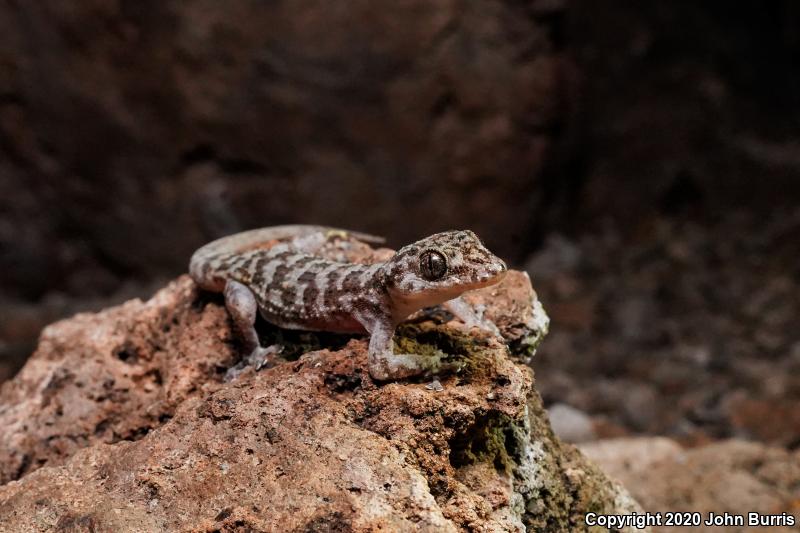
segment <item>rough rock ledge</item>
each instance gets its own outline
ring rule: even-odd
[[[147,301],[134,300],[96,314],[81,314],[50,326],[42,333],[38,349],[19,374],[0,390],[0,531],[39,531],[581,531],[585,512],[625,513],[640,509],[623,488],[612,482],[574,448],[556,440],[533,384],[533,372],[518,360],[528,357],[547,323],[526,275],[512,271],[502,284],[469,297],[500,325],[506,343],[466,329],[439,312],[402,326],[399,341],[405,349],[440,350],[463,363],[460,372],[438,376],[441,387],[430,378],[384,384],[373,383],[366,370],[366,339],[357,337],[287,332],[259,324],[264,339],[283,344],[286,361],[259,372],[248,370],[232,382],[222,380],[226,370],[237,362],[239,351],[220,298],[198,292],[188,277],[179,278]]]

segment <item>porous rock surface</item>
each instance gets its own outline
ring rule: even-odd
[[[283,332],[261,323],[262,337],[285,344],[287,360],[260,372],[248,370],[231,382],[223,381],[224,372],[241,357],[220,297],[199,293],[189,278],[181,276],[146,302],[134,300],[96,314],[82,314],[47,327],[37,350],[20,373],[0,390],[0,523],[5,531],[570,531],[582,530],[585,512],[624,512],[639,509],[634,501],[572,447],[555,439],[535,389],[532,371],[511,357],[507,344],[434,314],[401,327],[399,343],[422,350],[440,349],[462,363],[461,371],[438,376],[441,388],[429,378],[382,384],[370,380],[366,364],[366,338]],[[546,325],[526,275],[512,271],[503,283],[471,297],[490,317],[516,306],[520,319],[499,320],[503,334],[529,357],[521,323]],[[530,330],[528,336],[540,339],[542,332]]]

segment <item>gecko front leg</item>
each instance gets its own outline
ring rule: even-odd
[[[255,297],[250,289],[242,283],[232,280],[227,280],[224,291],[225,304],[233,320],[235,330],[244,343],[244,348],[247,354],[245,361],[259,369],[268,364],[270,356],[274,354],[276,350],[261,347],[255,327],[256,318],[258,307]],[[228,377],[235,377],[236,373]]]
[[[445,368],[452,368],[453,365],[442,365],[442,355],[399,354],[393,352],[393,343],[394,325],[387,317],[357,317],[371,335],[368,351],[368,366],[369,372],[373,379],[380,381],[399,379],[429,373],[435,373]]]

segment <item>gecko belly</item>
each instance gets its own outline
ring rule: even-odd
[[[319,331],[324,331],[338,333],[367,333],[363,325],[353,318],[349,313],[341,312],[336,312],[326,316],[307,317],[297,316],[288,316],[284,313],[274,313],[262,308],[259,314],[268,322],[282,328],[296,330]]]

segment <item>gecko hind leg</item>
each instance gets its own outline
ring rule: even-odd
[[[275,354],[277,350],[273,347],[261,348],[255,326],[258,307],[257,302],[251,290],[243,284],[232,280],[227,280],[224,291],[225,304],[232,318],[235,330],[244,345],[244,349],[247,355],[240,364],[230,369],[226,375],[226,379],[232,379],[236,377],[249,365],[254,366],[257,370],[271,363],[271,356]]]

